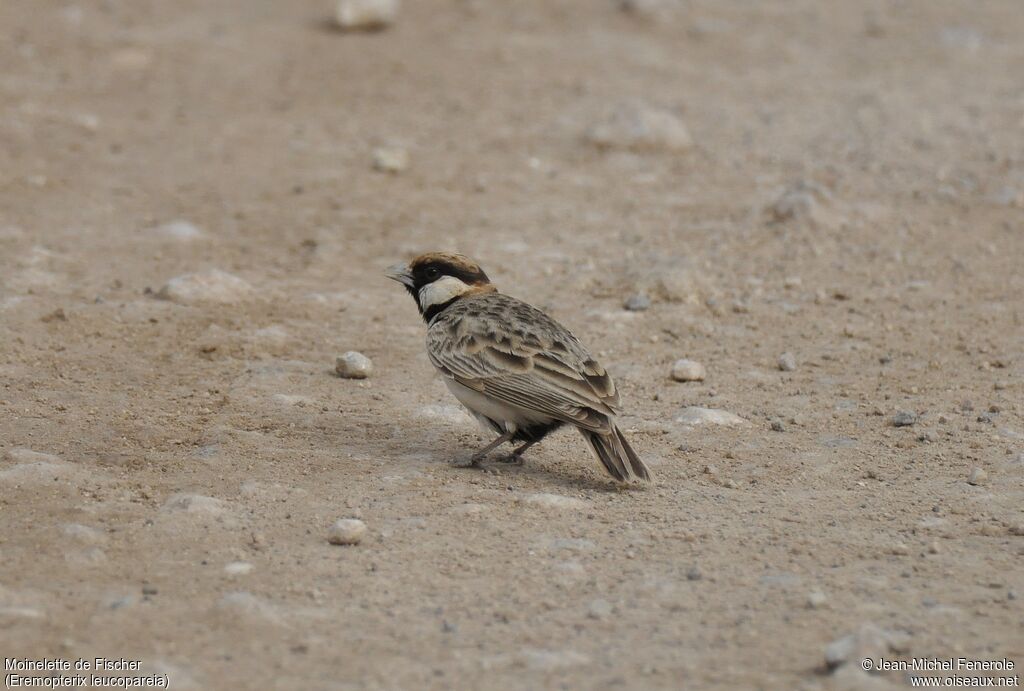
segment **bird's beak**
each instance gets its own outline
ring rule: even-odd
[[[414,278],[408,267],[404,264],[399,263],[387,268],[384,274],[389,278],[396,281],[410,288],[414,287]]]

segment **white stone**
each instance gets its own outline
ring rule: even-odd
[[[399,147],[378,147],[373,152],[373,168],[379,171],[391,173],[398,173],[407,169],[409,165],[409,155],[406,149]]]
[[[339,519],[328,529],[328,540],[331,544],[340,545],[355,545],[360,543],[366,532],[367,528],[364,522],[358,519]]]
[[[673,365],[671,372],[672,379],[679,382],[702,381],[706,378],[706,369],[704,365],[696,361],[688,359],[679,359]]]
[[[349,30],[377,30],[387,27],[395,21],[400,5],[399,0],[338,0],[335,13],[335,19],[339,27]]]
[[[795,356],[789,352],[785,352],[779,356],[777,363],[779,370],[789,372],[797,370],[797,362]]]
[[[250,298],[254,292],[253,287],[243,279],[218,269],[212,269],[203,272],[183,275],[170,279],[156,295],[161,298],[184,304],[214,303],[223,304],[236,303]]]
[[[584,508],[588,505],[582,500],[562,495],[547,493],[536,493],[523,496],[519,501],[522,503],[545,508],[559,509],[560,510],[567,509],[576,510]]]
[[[354,351],[348,351],[336,359],[336,373],[343,378],[358,379],[363,379],[369,377],[373,370],[373,365],[370,359],[361,353]]]
[[[252,563],[240,561],[237,561],[226,564],[224,568],[224,572],[229,575],[244,575],[250,573],[253,567]]]
[[[690,148],[693,143],[691,136],[684,123],[674,114],[669,111],[640,103],[625,103],[617,106],[601,121],[591,126],[585,133],[585,139],[591,144],[601,149],[620,148],[639,152],[648,151],[660,151],[679,152]]]
[[[972,485],[981,485],[986,483],[988,478],[988,473],[982,467],[974,467],[971,472],[968,479],[968,483]]]
[[[690,406],[683,409],[680,414],[676,417],[675,422],[687,425],[695,426],[705,424],[731,426],[745,424],[746,420],[732,413],[722,410],[694,406]]]

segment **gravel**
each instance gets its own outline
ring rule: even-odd
[[[790,372],[797,370],[797,361],[794,355],[790,352],[785,352],[779,356],[777,363],[778,367],[781,371]]]
[[[364,379],[370,376],[373,370],[373,365],[371,359],[356,351],[349,351],[337,358],[335,371],[341,378],[356,379]]]
[[[328,530],[328,542],[335,545],[355,545],[360,543],[366,532],[367,528],[364,522],[358,519],[338,519]]]

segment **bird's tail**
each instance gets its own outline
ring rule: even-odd
[[[609,473],[617,480],[627,482],[635,477],[645,481],[651,481],[650,471],[627,442],[619,429],[612,424],[611,432],[604,434],[580,428],[581,433],[587,441],[593,451]]]

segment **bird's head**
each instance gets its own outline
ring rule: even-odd
[[[398,264],[388,268],[386,272],[387,277],[402,283],[414,298],[423,317],[428,322],[438,313],[454,301],[467,295],[496,290],[484,272],[474,260],[459,254],[436,252],[421,255],[407,264]]]

